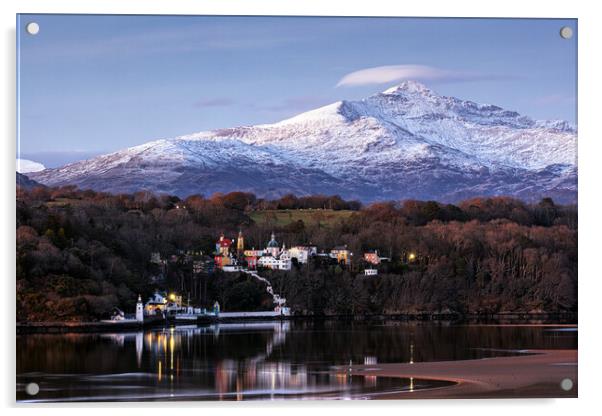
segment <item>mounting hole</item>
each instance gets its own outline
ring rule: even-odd
[[[37,35],[39,32],[40,28],[38,23],[34,22],[31,22],[26,25],[26,31],[31,35]]]
[[[560,36],[564,39],[568,39],[572,38],[573,34],[573,32],[572,28],[568,26],[565,26],[561,28],[560,32]]]
[[[572,390],[573,386],[573,382],[570,378],[566,378],[561,381],[560,386],[564,391],[568,391]]]
[[[38,384],[31,382],[33,383],[28,383],[25,388],[25,391],[28,395],[33,396],[37,395],[38,394],[40,389]]]

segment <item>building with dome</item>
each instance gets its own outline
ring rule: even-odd
[[[276,241],[274,232],[272,232],[270,241],[267,244],[267,246],[265,250],[265,253],[270,255],[274,257],[278,257],[281,251],[278,242]]]
[[[250,250],[244,248],[244,236],[240,230],[236,239],[228,239],[222,234],[216,244],[216,250],[214,260],[216,267],[225,272],[233,272],[240,271],[245,266],[252,270],[257,268],[258,266],[276,270],[291,270],[292,262],[291,255],[284,244],[280,246],[275,237],[274,231],[271,233],[271,237],[265,249],[257,251],[254,247]],[[233,247],[236,242],[236,248]]]
[[[291,257],[289,252],[284,244],[280,247],[278,242],[276,241],[274,232],[272,232],[270,241],[269,241],[265,250],[263,250],[263,256],[257,259],[257,265],[263,267],[276,270],[291,270],[292,264]]]

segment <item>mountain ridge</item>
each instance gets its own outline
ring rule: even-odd
[[[422,84],[407,81],[381,92],[357,101],[339,101],[275,123],[227,128],[200,132],[168,139],[160,139],[84,161],[31,174],[32,179],[50,186],[69,184],[110,192],[130,192],[141,190],[170,193],[182,196],[239,190],[253,192],[262,197],[275,197],[292,192],[297,194],[328,193],[369,201],[385,199],[433,199],[452,202],[464,197],[506,195],[527,199],[551,196],[565,202],[576,202],[576,162],[577,130],[567,122],[534,120],[517,112],[489,104],[482,104],[439,95]]]

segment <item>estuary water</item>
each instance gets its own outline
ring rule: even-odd
[[[101,333],[31,334],[17,336],[17,400],[25,402],[80,401],[199,400],[308,399],[373,399],[384,393],[411,393],[425,389],[448,388],[453,382],[431,380],[360,376],[347,369],[350,364],[367,364],[376,368],[381,363],[398,363],[476,359],[521,354],[527,349],[577,349],[577,328],[558,325],[487,325],[386,321],[294,320],[239,323],[224,323],[202,326],[175,326],[135,332]],[[39,385],[39,392],[32,396],[25,391],[29,382]]]

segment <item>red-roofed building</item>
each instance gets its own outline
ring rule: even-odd
[[[376,265],[380,264],[381,263],[381,259],[379,256],[378,251],[374,250],[376,251],[370,252],[368,252],[364,253],[364,260],[369,263]]]
[[[223,255],[228,255],[230,251],[230,247],[232,246],[233,241],[227,238],[225,238],[223,234],[222,234],[216,244],[216,252]]]
[[[230,249],[233,243],[233,240],[224,237],[223,233],[219,239],[216,243],[216,251],[214,259],[216,267],[221,269],[225,266],[231,265],[235,263],[230,253]]]

